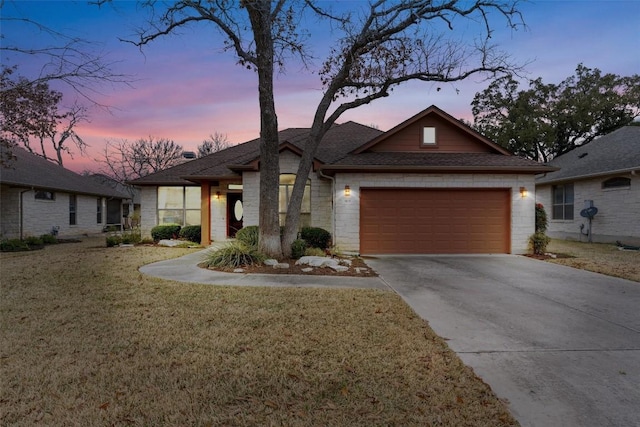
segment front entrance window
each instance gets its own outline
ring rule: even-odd
[[[182,226],[193,225],[201,225],[201,218],[200,187],[184,186],[186,187],[178,186],[173,187],[167,186],[162,187],[158,187],[158,224],[177,224]]]
[[[296,178],[296,174],[280,174],[279,199],[279,215],[280,225],[283,226],[285,221],[286,215],[294,184]],[[304,190],[300,216],[300,223],[301,227],[306,227],[310,226],[311,220],[311,199],[310,194],[311,180],[308,179]]]

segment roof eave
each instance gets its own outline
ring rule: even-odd
[[[536,185],[543,185],[564,182],[581,180],[606,176],[611,175],[616,175],[626,173],[640,173],[640,165],[633,167],[616,170],[604,171],[590,174],[576,175],[541,181],[536,182]],[[560,170],[560,168],[556,168],[556,170]],[[540,179],[544,179],[544,176],[540,178]]]
[[[112,194],[100,192],[86,191],[68,189],[57,187],[50,186],[16,182],[2,181],[1,184],[16,188],[21,188],[29,190],[41,190],[74,194],[90,196],[96,196],[112,198],[116,198],[127,199],[132,197],[122,194]]]
[[[525,166],[408,166],[386,165],[359,166],[351,165],[329,165],[319,169],[324,173],[330,175],[339,172],[380,172],[384,173],[401,172],[454,172],[467,173],[480,172],[484,173],[488,172],[511,173],[540,174],[539,173],[554,171],[558,169],[546,166],[533,167]]]

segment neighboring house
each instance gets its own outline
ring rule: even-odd
[[[101,232],[107,224],[119,224],[123,212],[108,213],[107,205],[114,200],[119,207],[128,196],[110,187],[99,184],[87,177],[82,176],[17,147],[13,147],[10,152],[16,157],[7,164],[3,164],[0,170],[0,238],[21,238],[53,233],[63,237],[79,236],[85,234]]]
[[[545,206],[549,220],[548,235],[559,238],[587,241],[589,237],[589,220],[581,215],[582,210],[594,205],[598,210],[591,222],[592,240],[596,242],[610,242],[621,241],[625,243],[640,244],[640,126],[626,126],[590,142],[552,160],[548,165],[560,168],[560,170],[536,177],[536,200]]]
[[[129,229],[137,227],[140,221],[140,189],[128,184],[124,184],[104,174],[93,174],[88,177],[102,185],[105,185],[116,190],[121,193],[126,194],[128,198],[119,204],[117,200],[108,200],[107,207],[108,216],[115,218],[118,213],[122,212],[122,217],[120,221],[124,229]]]
[[[527,251],[528,239],[534,231],[534,175],[552,169],[538,163],[515,156],[436,107],[432,106],[386,132],[352,122],[335,125],[327,132],[315,157],[313,171],[309,174],[302,207],[301,224],[321,227],[332,232],[335,245],[344,251],[366,254],[395,253],[522,253]],[[259,201],[259,138],[136,180],[131,183],[142,187],[142,232],[147,235],[153,226],[165,223],[202,224],[203,244],[232,237],[241,226],[258,225]],[[280,216],[284,219],[291,189],[309,130],[294,128],[280,131]]]

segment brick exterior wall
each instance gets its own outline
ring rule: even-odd
[[[348,252],[359,253],[360,207],[360,188],[374,187],[379,188],[391,187],[414,188],[511,188],[511,251],[515,254],[520,254],[528,252],[528,238],[534,232],[535,222],[534,175],[468,174],[386,174],[354,173],[352,174],[336,174],[336,233],[335,244],[341,249]],[[526,198],[522,198],[520,194],[520,187],[525,187],[530,192]],[[345,185],[349,185],[351,192],[350,196],[346,197],[343,190]]]
[[[76,225],[69,225],[69,193],[55,192],[55,200],[36,200],[34,191],[2,186],[0,218],[2,238],[20,238],[20,193],[24,191],[22,198],[23,206],[22,237],[33,236],[38,236],[51,233],[53,227],[59,227],[58,237],[75,237],[87,234],[101,233],[106,221],[106,202],[102,197],[102,223],[97,223],[97,196],[77,195],[77,202]]]
[[[640,244],[640,175],[623,175],[631,179],[630,188],[602,189],[602,182],[613,176],[607,176],[574,182],[574,220],[552,220],[552,185],[541,185],[536,188],[536,202],[544,204],[549,220],[548,235],[552,237],[573,240],[587,241],[589,237],[580,233],[580,225],[584,223],[584,232],[588,227],[588,220],[580,216],[580,212],[584,207],[584,200],[593,200],[594,206],[598,208],[598,212],[592,222],[592,241],[597,242],[611,243],[619,240],[629,244]]]

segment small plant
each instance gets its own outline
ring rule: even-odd
[[[247,245],[241,242],[235,241],[215,251],[208,253],[204,262],[208,267],[225,268],[235,268],[243,266],[260,264],[264,261],[265,257],[264,255],[258,252],[256,248]]]
[[[157,242],[161,240],[177,238],[179,235],[181,228],[181,226],[177,224],[167,224],[165,225],[160,225],[153,227],[151,231],[151,235],[154,241]]]
[[[9,252],[26,251],[30,249],[28,245],[23,241],[19,239],[9,239],[0,241],[0,251]]]
[[[326,256],[326,255],[325,251],[319,248],[309,247],[308,246],[305,250],[304,255],[307,256],[317,256],[322,257]]]
[[[179,238],[187,240],[191,242],[201,242],[201,225],[192,225],[190,226],[186,226],[181,229],[179,234]]]
[[[121,236],[113,235],[114,236],[110,236],[106,237],[106,245],[107,247],[111,247],[118,246],[121,242],[122,244],[122,240]]]
[[[535,233],[545,233],[547,229],[548,225],[548,221],[546,212],[543,205],[538,202],[535,206]]]
[[[246,226],[239,230],[236,234],[236,239],[240,242],[250,247],[257,248],[259,241],[259,226]]]
[[[57,237],[51,234],[45,234],[40,236],[40,240],[46,245],[53,244],[57,244],[58,242]]]
[[[141,233],[139,229],[134,229],[136,230],[131,230],[126,232],[122,234],[121,239],[121,243],[126,244],[135,244],[140,243],[141,239]]]
[[[33,236],[29,236],[24,239],[24,241],[29,248],[42,248],[44,245],[44,243],[40,237]]]
[[[318,227],[306,227],[301,229],[300,238],[307,242],[308,246],[322,249],[326,249],[330,246],[331,240],[331,235],[328,231]]]
[[[307,248],[307,244],[306,240],[298,239],[293,242],[291,246],[291,250],[292,258],[297,259],[298,259],[305,255],[305,252]]]
[[[538,232],[529,237],[529,246],[535,255],[544,255],[546,251],[547,246],[550,242],[550,238],[545,234],[541,232]]]

